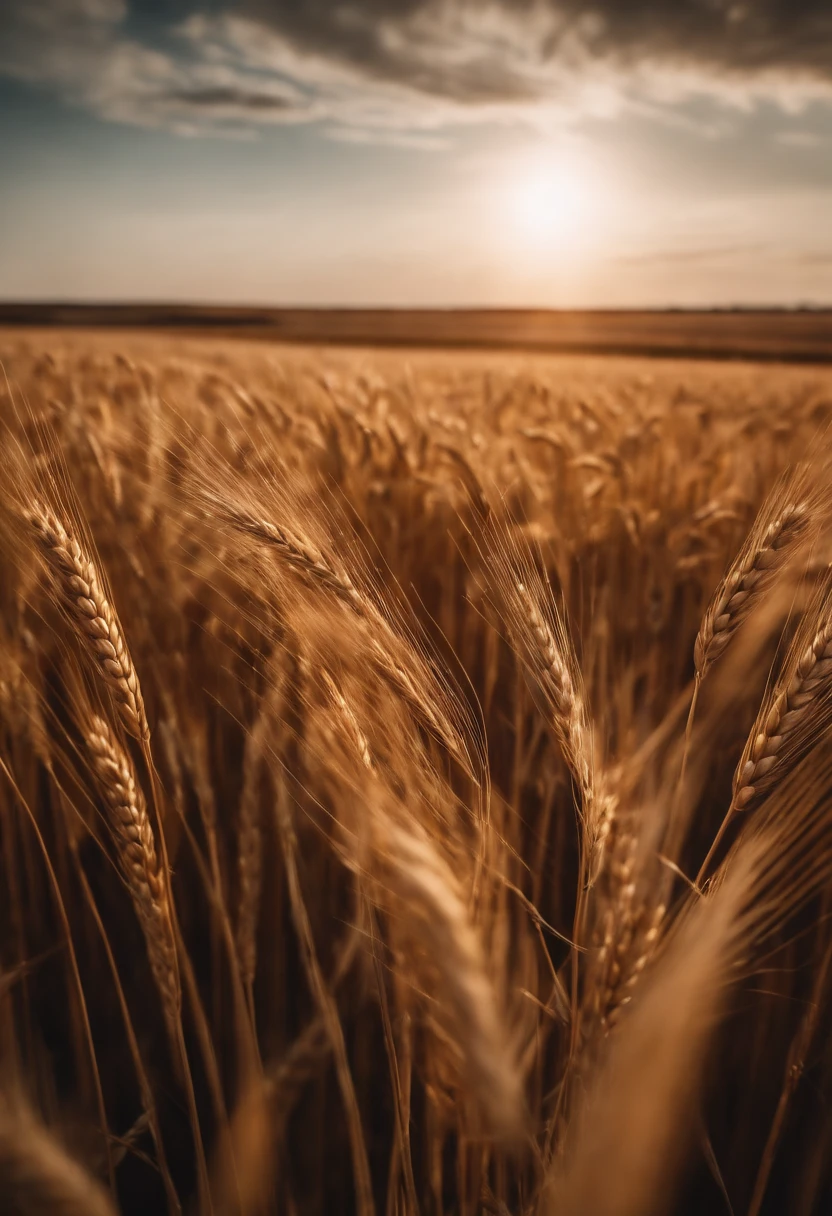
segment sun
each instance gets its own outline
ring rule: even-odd
[[[530,241],[559,246],[565,244],[580,231],[586,201],[580,183],[561,169],[542,168],[525,180],[519,180],[514,184],[512,205],[513,219],[519,234]]]
[[[510,244],[530,255],[553,253],[564,256],[586,245],[591,236],[595,202],[585,170],[577,163],[539,159],[531,164],[518,164],[507,177],[504,189],[503,220],[509,230]]]

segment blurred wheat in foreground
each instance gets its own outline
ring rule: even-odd
[[[381,1213],[492,1214],[823,1213],[832,1205],[832,500],[829,479],[832,372],[659,361],[360,355],[143,338],[0,336],[0,909],[0,1211],[14,1213]]]

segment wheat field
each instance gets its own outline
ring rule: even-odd
[[[339,350],[159,336],[11,331],[0,334],[0,851],[0,1211],[14,1213],[328,1213],[648,1216],[653,1213],[822,1213],[832,1197],[832,753],[832,495],[829,483],[832,370],[746,363]]]

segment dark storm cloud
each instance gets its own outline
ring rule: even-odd
[[[541,104],[577,113],[584,107],[613,112],[623,99],[651,96],[673,101],[694,92],[769,95],[789,102],[797,95],[832,94],[832,0],[562,0],[290,0],[42,0],[0,0],[0,73],[46,87],[63,99],[118,121],[151,126],[208,127],[325,120],[344,130],[432,130],[447,122],[492,119],[501,113],[528,114]]]
[[[767,72],[811,76],[832,84],[832,0],[596,0],[499,0],[496,4],[459,0],[368,0],[344,5],[324,0],[244,0],[237,10],[287,39],[298,49],[330,57],[370,75],[459,100],[521,99],[539,90],[538,69],[547,64],[605,61],[625,68],[646,65],[695,68],[703,72],[743,77]],[[523,48],[528,74],[524,80],[522,59],[514,53],[509,32],[527,27]],[[504,17],[505,39],[501,42],[499,16]],[[471,55],[464,56],[466,35]]]
[[[573,16],[590,12],[601,22],[589,45],[599,52],[616,53],[627,58],[664,59],[741,72],[775,69],[816,72],[823,77],[832,78],[832,8],[827,0],[608,0],[588,7],[577,0],[562,0],[556,8]]]

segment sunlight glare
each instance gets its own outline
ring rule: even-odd
[[[506,216],[513,238],[512,243],[530,254],[556,253],[561,256],[583,246],[591,239],[595,209],[594,198],[586,175],[577,163],[520,165],[508,179]]]

